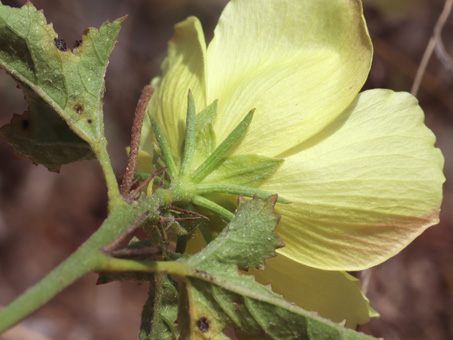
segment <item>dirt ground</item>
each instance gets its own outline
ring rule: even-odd
[[[383,316],[360,328],[364,332],[390,340],[453,340],[453,186],[448,180],[453,177],[453,67],[434,54],[428,65],[418,97],[426,115],[426,123],[437,135],[437,145],[444,151],[446,183],[440,224],[428,230],[398,255],[381,265],[359,274],[366,279],[365,289],[372,305]],[[95,162],[80,162],[63,167],[59,174],[50,173],[42,167],[15,159],[12,147],[0,141],[0,305],[7,304],[70,254],[99,226],[106,214],[106,194],[101,171]],[[201,18],[209,42],[214,26],[226,0],[96,0],[34,0],[35,6],[43,10],[57,31],[68,42],[77,40],[85,28],[128,14],[107,72],[107,89],[104,108],[109,148],[116,173],[123,174],[126,162],[125,147],[128,143],[133,112],[142,87],[158,74],[174,24],[191,14]],[[146,287],[131,283],[117,283],[95,286],[96,275],[91,274],[80,280],[0,339],[120,340],[137,338],[141,307],[146,297]],[[366,18],[375,47],[375,59],[366,88],[390,88],[395,90],[410,91],[422,56],[444,4],[444,0],[364,0]],[[22,113],[26,106],[22,94],[4,73],[0,71],[0,125],[7,123],[14,112]],[[453,13],[446,23],[442,36],[447,53],[453,56]],[[1,1],[12,6],[21,6],[25,0]]]

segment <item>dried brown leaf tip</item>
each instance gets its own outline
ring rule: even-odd
[[[63,51],[63,52],[67,50],[67,46],[66,43],[63,38],[54,38],[54,43],[57,48],[61,51]]]

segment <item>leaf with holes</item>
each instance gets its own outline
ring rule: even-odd
[[[29,110],[21,116],[15,115],[10,124],[0,129],[0,134],[15,147],[18,155],[35,163],[43,164],[53,171],[58,171],[61,165],[83,159],[94,158],[91,149],[104,142],[102,104],[104,89],[104,77],[109,58],[116,42],[123,18],[103,24],[100,29],[90,28],[85,31],[81,41],[72,50],[68,49],[64,40],[58,37],[51,24],[47,24],[44,14],[28,2],[20,9],[8,7],[0,4],[0,67],[12,76],[24,93],[29,105]]]
[[[204,249],[191,257],[178,260],[190,267],[189,274],[179,279],[182,283],[179,293],[179,311],[178,320],[182,339],[230,339],[223,333],[225,329],[234,328],[238,339],[309,339],[313,340],[332,339],[374,339],[366,335],[353,331],[319,316],[315,313],[306,311],[290,303],[271,291],[270,287],[258,284],[252,276],[239,272],[238,268],[263,266],[266,258],[275,255],[275,249],[283,245],[274,230],[280,217],[272,212],[277,196],[272,196],[266,200],[253,199],[249,202],[241,201],[235,216],[221,234]]]
[[[223,273],[220,267],[216,270],[208,272],[199,271],[181,281],[184,283],[184,289],[180,291],[180,309],[178,318],[182,339],[230,339],[223,335],[224,330],[234,328],[238,339],[271,339],[276,340],[285,339],[304,340],[345,339],[370,340],[375,338],[346,328],[329,320],[319,317],[315,312],[309,312],[290,303],[271,291],[270,287],[259,284],[250,276],[233,273],[229,267],[223,268]]]

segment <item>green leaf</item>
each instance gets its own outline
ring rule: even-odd
[[[284,246],[277,235],[273,232],[278,222],[280,217],[272,212],[277,198],[276,196],[272,196],[265,200],[261,200],[256,197],[247,203],[243,198],[239,198],[239,204],[234,217],[231,221],[224,229],[221,234],[200,252],[188,259],[182,261],[199,269],[209,269],[218,265],[233,264],[242,269],[250,267],[263,267],[265,259],[270,257],[275,256],[275,249]]]
[[[177,177],[177,166],[172,155],[167,141],[157,121],[151,116],[149,116],[151,122],[154,135],[159,146],[165,163],[168,167],[168,171],[171,178]]]
[[[178,311],[178,292],[175,286],[176,284],[171,278],[164,274],[155,274],[154,279],[150,281],[149,296],[142,312],[142,320],[140,332],[140,340],[150,340],[154,339],[165,340],[176,340],[179,338],[179,334],[176,323]],[[154,311],[159,311],[159,313],[154,313]]]
[[[14,146],[16,155],[35,164],[43,164],[51,171],[59,171],[61,165],[81,160],[94,159],[94,155],[89,145],[72,132],[66,123],[57,116],[55,112],[44,101],[38,102],[34,105],[30,105],[30,110],[21,115],[15,114],[10,123],[0,129],[0,135],[9,143]]]
[[[244,136],[252,120],[253,116],[255,110],[253,108],[246,116],[225,139],[195,171],[192,174],[191,178],[193,182],[198,183],[202,180],[215,169],[222,160],[223,156],[239,142]]]
[[[234,328],[238,339],[249,340],[253,338],[260,339],[328,340],[341,339],[375,339],[365,334],[356,332],[323,318],[319,317],[316,313],[306,311],[286,301],[280,296],[272,292],[268,286],[264,286],[255,282],[253,277],[223,272],[219,270],[208,273],[200,271],[197,278],[193,276],[184,280],[185,289],[180,292],[180,308],[178,319],[180,326],[182,339],[230,339],[222,334],[225,329]]]
[[[267,178],[282,164],[283,160],[257,155],[237,155],[225,158],[223,160],[216,170],[215,170],[204,179],[202,183],[228,183],[240,185],[254,186],[258,184],[262,181]]]
[[[182,177],[189,169],[192,163],[193,158],[197,144],[196,143],[196,109],[194,99],[192,94],[189,89],[187,107],[186,126],[184,146],[183,158],[181,166],[180,171]]]
[[[203,250],[191,257],[178,260],[194,269],[181,278],[178,320],[182,339],[230,339],[222,332],[226,329],[234,328],[239,339],[314,339],[373,339],[367,335],[355,332],[300,308],[286,301],[280,296],[272,292],[269,286],[265,286],[256,282],[253,277],[239,272],[238,267],[244,268],[263,265],[265,258],[273,256],[277,247],[281,246],[280,240],[273,231],[279,219],[273,212],[276,197],[274,196],[266,200],[254,199],[247,203],[241,201],[235,216],[222,233]]]
[[[104,141],[103,128],[102,103],[104,91],[104,77],[109,58],[115,44],[124,17],[111,23],[105,22],[99,30],[90,27],[83,33],[81,45],[72,50],[66,48],[53,29],[47,22],[42,12],[36,10],[30,2],[19,9],[0,5],[0,67],[13,77],[23,91],[30,107],[21,122],[15,117],[10,125],[2,129],[2,135],[15,146],[18,154],[37,163],[41,163],[53,170],[57,170],[61,164],[92,157],[88,144],[92,147]],[[50,153],[40,149],[48,147],[57,152],[54,158],[49,160]],[[27,128],[23,128],[25,119]]]
[[[201,112],[196,116],[196,141],[197,147],[195,153],[195,164],[198,165],[212,153],[215,149],[216,144],[216,140],[214,131],[213,127],[213,123],[217,114],[218,99],[213,102],[213,103],[208,106]]]

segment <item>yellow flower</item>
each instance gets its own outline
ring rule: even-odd
[[[372,48],[359,0],[232,0],[222,13],[213,38],[207,49],[200,22],[192,16],[176,26],[162,69],[162,77],[152,80],[156,91],[148,110],[161,128],[177,165],[182,164],[188,89],[192,91],[196,108],[201,110],[217,100],[217,113],[213,123],[216,145],[220,144],[243,119],[251,109],[257,109],[244,137],[227,155],[233,157],[252,154],[284,161],[256,185],[257,189],[279,194],[292,204],[277,204],[276,212],[283,215],[276,231],[285,244],[276,258],[268,260],[265,272],[255,272],[260,280],[274,283],[273,288],[304,308],[318,310],[323,315],[337,321],[346,318],[348,327],[366,322],[373,313],[364,297],[360,293],[358,281],[342,271],[364,269],[379,264],[400,251],[429,226],[437,223],[444,179],[442,172],[443,160],[441,152],[434,147],[435,137],[423,122],[424,116],[415,99],[409,93],[397,93],[383,89],[359,92],[365,81],[371,64]],[[150,154],[153,146],[150,121],[146,121],[142,143],[142,155]],[[203,152],[199,152],[191,164],[190,172],[196,171],[204,159]]]

